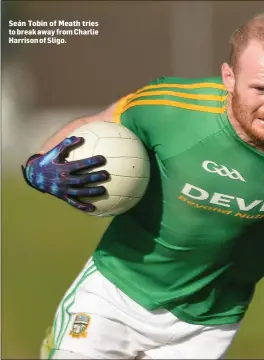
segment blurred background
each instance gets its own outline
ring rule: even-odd
[[[23,182],[20,166],[28,156],[40,149],[43,143],[62,126],[74,118],[96,112],[126,94],[161,76],[183,76],[194,77],[219,75],[221,63],[227,60],[229,51],[228,40],[232,31],[250,16],[264,10],[264,1],[47,1],[2,1],[2,359],[29,359],[38,358],[40,344],[47,328],[52,322],[54,313],[62,296],[94,249],[109,221],[90,217],[75,210],[55,199],[32,190]],[[99,35],[66,37],[68,42],[64,45],[46,44],[8,44],[8,24],[9,20],[34,20],[99,21]],[[262,281],[259,285],[254,299],[238,336],[228,355],[229,358],[264,358],[263,321],[264,285]]]

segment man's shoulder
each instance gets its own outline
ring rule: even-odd
[[[227,93],[222,81],[221,77],[194,78],[176,77],[160,77],[141,88],[128,100],[126,108],[130,108],[141,104],[141,111],[145,111],[145,109],[142,105],[152,106],[157,105],[170,107],[170,112],[166,107],[165,111],[167,116],[170,114],[175,118],[175,111],[189,110],[198,112],[219,113],[223,113],[225,105],[226,97]]]
[[[166,77],[164,76],[152,81],[132,94],[128,96],[121,102],[122,108],[120,114],[122,119],[129,117],[144,120],[153,124],[154,119],[157,128],[157,123],[164,127],[164,121],[171,121],[175,122],[176,117],[190,116],[185,112],[187,111],[198,114],[206,113],[215,114],[223,113],[225,105],[226,95],[225,88],[220,77],[195,78],[175,77]]]

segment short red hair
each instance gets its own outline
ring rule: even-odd
[[[239,67],[239,58],[241,54],[246,48],[250,41],[255,40],[260,42],[264,44],[264,12],[254,16],[241,26],[237,29],[234,32],[231,36],[229,43],[231,44],[230,59],[229,57],[230,66],[236,71]]]

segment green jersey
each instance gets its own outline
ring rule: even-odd
[[[183,321],[196,324],[215,325],[233,323],[241,320],[251,300],[256,283],[262,278],[264,270],[263,254],[264,250],[264,186],[264,154],[243,142],[236,134],[226,114],[226,103],[227,93],[220,78],[193,79],[171,78],[161,78],[123,100],[120,122],[131,130],[142,140],[149,152],[151,164],[151,179],[146,193],[138,205],[128,212],[113,219],[94,254],[95,263],[101,273],[130,297],[147,309],[152,310],[159,308],[167,309]]]

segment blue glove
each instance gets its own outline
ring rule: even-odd
[[[69,162],[65,161],[71,150],[83,144],[84,138],[74,136],[64,140],[44,155],[36,154],[29,158],[25,166],[22,166],[22,171],[27,184],[39,191],[53,195],[80,210],[88,212],[93,212],[96,208],[93,204],[80,202],[77,197],[90,197],[104,195],[106,191],[105,187],[96,185],[95,183],[104,181],[109,178],[109,173],[105,170],[90,172],[82,175],[79,171],[88,170],[104,165],[107,159],[100,155],[81,160]],[[86,187],[83,185],[90,185]]]

